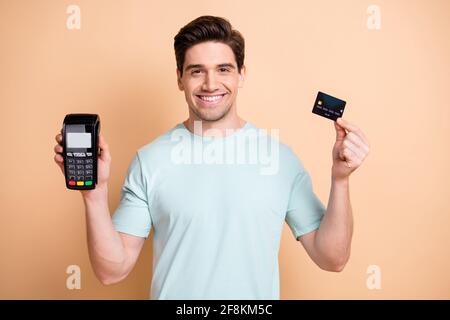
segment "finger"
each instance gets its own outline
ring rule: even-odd
[[[345,148],[342,153],[343,160],[346,162],[347,167],[351,168],[351,158],[353,155],[352,151],[347,148]]]
[[[341,126],[345,128],[346,130],[350,131],[354,131],[359,128],[356,127],[356,126],[350,123],[342,118],[337,118],[336,122]]]
[[[359,160],[363,160],[365,157],[365,153],[359,148],[349,140],[345,139],[343,143],[344,143],[345,148],[346,148],[350,149],[353,153]]]
[[[108,161],[108,163],[111,159],[110,155],[109,146],[102,134],[99,134],[99,140],[100,154],[100,158],[105,161]]]
[[[339,150],[339,157],[343,162],[344,160],[349,168],[348,162],[350,154],[347,152],[349,151],[344,148],[341,148],[340,152]]]
[[[350,132],[353,132],[359,136],[360,136],[363,141],[369,146],[369,143],[367,139],[361,129],[356,126],[357,125],[352,124],[345,120],[341,118],[338,118],[337,121],[339,125],[340,125]]]
[[[63,164],[64,162],[64,157],[63,159],[62,155],[58,154],[55,154],[54,158],[55,162],[57,162],[59,164]]]
[[[345,138],[349,140],[360,149],[367,153],[369,152],[369,147],[362,139],[362,138],[353,132],[349,132]]]
[[[55,137],[56,143],[57,141],[60,145],[62,142],[62,134],[57,134]]]
[[[54,146],[54,152],[58,154],[62,154],[63,150],[63,147],[60,145],[58,144]]]
[[[369,148],[369,144],[370,145],[368,140],[364,134],[361,129],[359,129],[353,132],[364,142],[365,146],[366,144]]]
[[[361,161],[351,149],[346,147],[344,149],[342,153],[345,161],[346,161],[347,165],[347,167],[354,167],[358,166]]]
[[[343,140],[345,138],[346,134],[346,132],[344,128],[335,122],[334,121],[334,125],[336,130],[336,141]]]
[[[54,159],[54,160],[59,167],[63,174],[64,174],[64,170],[63,157],[61,155],[57,154],[55,154]]]

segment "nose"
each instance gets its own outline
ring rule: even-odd
[[[210,73],[207,73],[204,79],[203,85],[202,86],[202,90],[208,91],[210,92],[214,91],[218,89],[218,84],[216,80],[215,76],[213,72],[208,72]]]

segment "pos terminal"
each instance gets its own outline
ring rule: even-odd
[[[63,123],[62,134],[62,140],[66,187],[75,190],[85,190],[94,189],[97,182],[97,161],[99,148],[98,145],[100,126],[100,120],[98,114],[83,114],[70,114],[66,115]]]

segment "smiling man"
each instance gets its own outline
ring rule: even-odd
[[[175,49],[177,61],[177,75],[179,89],[184,91],[186,100],[189,107],[189,117],[185,124],[189,130],[193,131],[194,121],[203,121],[202,125],[205,131],[211,128],[220,129],[236,129],[242,127],[246,121],[237,116],[236,103],[238,88],[242,87],[245,75],[244,56],[244,40],[241,35],[225,22],[213,17],[201,17],[184,27],[175,38]]]
[[[151,299],[279,299],[278,251],[283,226],[287,222],[295,238],[299,240],[313,261],[322,269],[337,272],[342,270],[349,259],[352,234],[352,213],[349,196],[349,176],[363,162],[369,151],[368,142],[361,130],[341,119],[335,122],[336,140],[332,151],[331,188],[327,209],[313,192],[310,175],[290,148],[237,114],[237,94],[245,79],[244,52],[244,39],[224,18],[203,15],[183,27],[176,36],[174,45],[176,58],[178,88],[183,91],[189,110],[189,117],[150,143],[140,148],[131,162],[122,190],[120,203],[111,220],[108,204],[108,182],[111,157],[108,145],[100,135],[101,156],[98,161],[98,183],[95,190],[82,191],[86,212],[89,254],[94,271],[103,284],[113,284],[125,279],[134,267],[146,239],[153,230],[153,276],[151,290]],[[261,171],[264,162],[261,155],[273,155],[265,158],[278,161],[275,170]],[[56,138],[59,144],[55,148],[55,160],[63,171],[61,139],[60,133]],[[178,161],[180,153],[195,157],[201,145],[204,156],[193,162]]]
[[[234,59],[232,50],[228,45],[218,42],[209,41],[195,45],[186,52],[186,61],[194,63],[190,63],[181,71],[177,69],[179,89],[184,91],[191,112],[189,119],[204,120],[210,122],[217,122],[227,116],[233,106],[237,96],[237,87],[242,81],[243,76],[238,77],[239,73]],[[208,61],[209,65],[195,63],[197,61]],[[244,69],[240,71],[244,74]]]

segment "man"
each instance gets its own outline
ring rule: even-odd
[[[107,185],[111,158],[109,148],[104,138],[100,136],[101,155],[98,160],[98,183],[95,190],[82,191],[86,211],[89,254],[94,271],[102,284],[113,284],[125,279],[133,268],[144,243],[152,229],[154,233],[152,299],[279,299],[278,249],[283,223],[287,222],[297,240],[301,242],[311,259],[322,269],[337,272],[342,270],[349,258],[352,233],[352,213],[349,196],[349,176],[362,162],[369,152],[367,139],[357,127],[340,119],[335,123],[336,141],[333,150],[332,183],[328,205],[326,209],[313,192],[310,176],[290,148],[263,134],[251,135],[258,128],[238,116],[236,102],[238,88],[242,87],[245,79],[244,50],[244,39],[224,18],[203,15],[183,27],[175,37],[178,87],[184,92],[189,109],[189,118],[138,151],[129,168],[122,191],[120,204],[111,220],[107,201],[108,191]],[[262,161],[235,161],[232,156],[253,155],[251,147],[264,140],[272,146],[268,153],[279,164],[264,173]],[[57,139],[55,160],[64,171],[60,133]],[[227,162],[219,154],[223,145],[240,140],[242,149],[233,147],[226,150]]]

